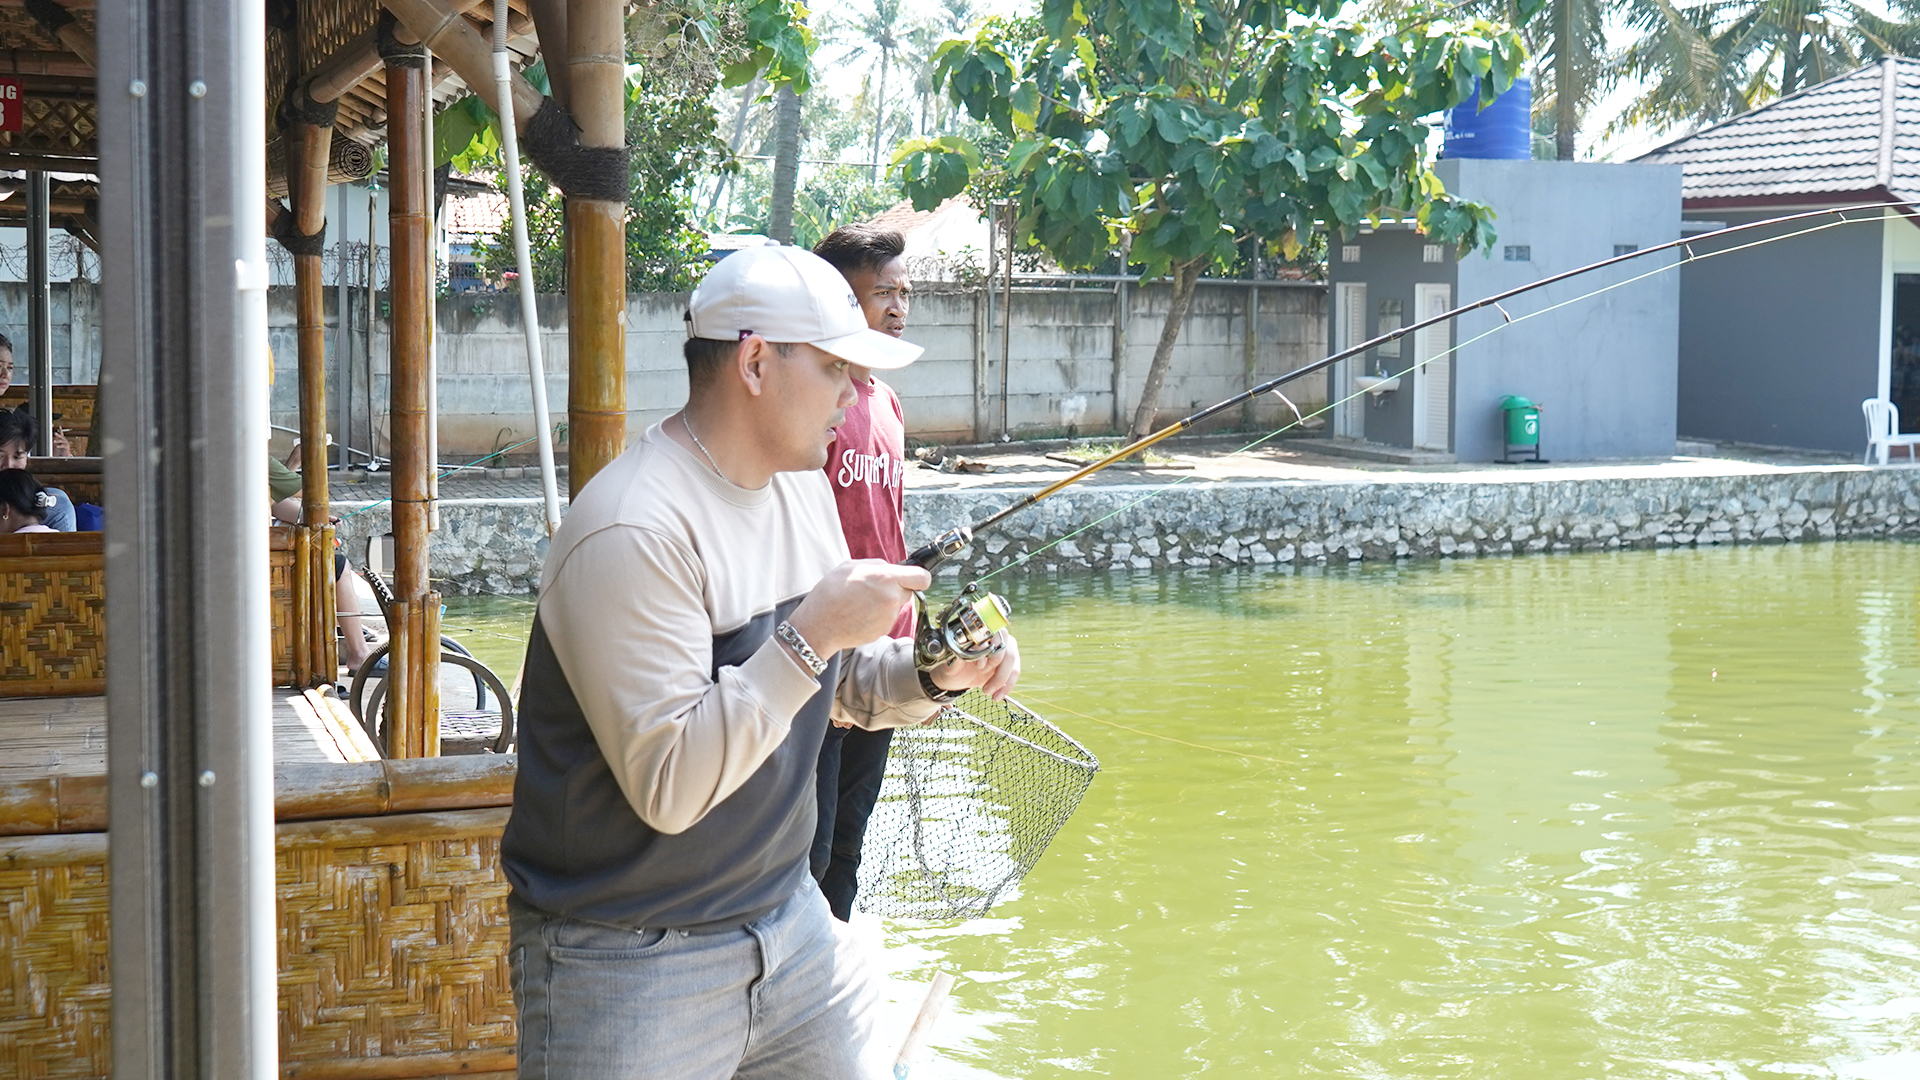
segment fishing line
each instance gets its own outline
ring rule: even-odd
[[[1060,480],[1055,481],[974,522],[946,531],[908,556],[907,563],[931,570],[968,548],[976,536],[1046,498],[1230,408],[1277,389],[1282,384],[1329,367],[1426,328],[1490,306],[1510,319],[1500,302],[1617,264],[1678,248],[1693,256],[1693,243],[1791,222],[1838,215],[1844,224],[1847,212],[1875,211],[1871,220],[1884,221],[1887,209],[1911,220],[1918,216],[1906,204],[1888,202],[1825,208],[1749,222],[1628,252],[1508,289],[1398,328],[1242,391],[1140,438]],[[1761,242],[1766,244],[1789,236],[1776,236]]]
[[[1820,232],[1843,225],[1882,222],[1884,217],[1847,218],[1846,211],[1881,207],[1853,207],[1823,212],[1837,214],[1839,219],[1772,237],[1696,255],[1688,245],[1683,257],[1671,263],[1516,317],[1510,315],[1496,302],[1484,301],[1469,307],[1454,310],[1378,340],[1391,341],[1428,326],[1445,322],[1480,307],[1494,306],[1504,318],[1493,327],[1395,373],[1395,377],[1411,373],[1519,323],[1677,269],[1691,263]],[[1044,552],[1191,480],[1193,476],[1183,476],[1167,483],[975,579],[983,582],[1028,562]],[[1370,393],[1362,388],[1312,411],[1297,418],[1222,456],[1228,458],[1250,451],[1316,417],[1330,412]],[[1370,342],[1273,380],[1274,389],[1262,392],[1277,392],[1278,383],[1323,369],[1333,361],[1361,355],[1376,343]],[[1625,256],[1589,267],[1595,270],[1624,260]],[[1548,278],[1537,284],[1548,284],[1557,278]],[[1739,228],[1768,223],[1759,221]],[[993,517],[1004,518],[1007,510]],[[1646,249],[1648,254],[1662,249]],[[1018,501],[1009,510],[1022,505]]]

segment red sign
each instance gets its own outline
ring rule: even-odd
[[[24,96],[20,83],[9,79],[0,79],[0,132],[20,132],[23,128],[23,116]]]

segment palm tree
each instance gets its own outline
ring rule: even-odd
[[[1622,68],[1647,84],[1614,124],[1616,130],[1640,123],[1660,130],[1686,123],[1710,124],[1884,57],[1920,54],[1920,0],[1888,0],[1889,17],[1852,0],[1717,0],[1683,7],[1674,0],[1628,0],[1627,22],[1640,36],[1621,54]]]
[[[911,26],[903,17],[903,0],[871,0],[869,8],[857,15],[841,30],[850,46],[846,55],[848,61],[874,53],[873,95],[874,124],[871,151],[871,181],[878,184],[880,155],[886,123],[888,73],[894,52],[901,48],[911,30]]]
[[[768,232],[769,237],[783,244],[792,244],[794,231],[793,221],[801,144],[801,101],[790,85],[783,84],[775,92],[774,158]]]
[[[932,82],[934,54],[940,44],[947,40],[962,36],[974,28],[982,16],[977,0],[942,0],[936,11],[916,24],[908,33],[908,46],[901,62],[910,67],[919,102],[918,135],[929,136],[941,122],[942,95],[935,92]]]

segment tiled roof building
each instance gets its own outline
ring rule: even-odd
[[[1653,150],[1638,161],[1684,165],[1683,200],[1688,210],[1894,200],[1920,202],[1920,59],[1887,59],[1821,83]]]

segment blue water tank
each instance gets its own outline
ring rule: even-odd
[[[1441,158],[1523,160],[1531,158],[1531,83],[1528,77],[1516,78],[1509,90],[1483,109],[1479,105],[1478,88],[1469,100],[1449,110],[1446,116]]]

